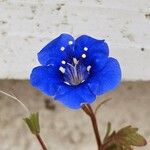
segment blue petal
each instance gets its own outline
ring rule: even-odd
[[[91,71],[94,75],[95,74],[101,71],[106,64],[109,59],[109,58],[104,55],[100,54],[102,55],[98,55],[94,57],[93,58],[93,59],[89,65],[91,65],[92,68]]]
[[[121,80],[121,70],[119,64],[117,60],[113,58],[109,58],[108,62],[107,63],[103,69],[95,74],[92,74],[91,77],[88,82],[89,82],[88,84],[90,89],[91,89],[94,94],[99,95],[100,95],[110,90],[112,90],[118,86]]]
[[[64,105],[72,109],[79,109],[83,103],[92,103],[96,98],[96,97],[91,91],[86,84],[81,84],[77,86],[72,86],[66,85],[64,84],[63,86],[59,87],[59,90],[57,91],[55,99],[62,103]]]
[[[78,59],[82,58],[82,56],[81,58],[82,54],[86,54],[87,57],[85,58],[89,59],[86,61],[91,61],[93,58],[93,56],[102,55],[106,57],[108,57],[109,53],[109,49],[107,43],[103,40],[98,40],[86,35],[84,35],[80,36],[80,37],[76,39],[75,44],[75,55]],[[86,52],[84,49],[85,47],[89,49]]]
[[[51,96],[55,95],[55,92],[56,94],[58,88],[62,81],[61,82],[62,78],[61,73],[58,71],[52,66],[40,66],[38,67],[37,67],[33,69],[30,77],[30,81],[32,85],[38,89],[46,94]]]
[[[57,65],[55,66],[60,65],[61,61],[63,60],[70,61],[71,57],[72,59],[73,53],[74,39],[73,38],[71,35],[67,34],[61,34],[61,35],[52,41],[43,48],[38,54],[38,58],[39,62],[43,65],[50,65],[48,64]],[[69,41],[72,41],[73,43],[73,44],[69,45]],[[63,47],[65,48],[62,52],[61,48]]]

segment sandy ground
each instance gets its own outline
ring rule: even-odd
[[[57,102],[51,103],[47,103],[48,98],[36,90],[31,87],[27,81],[13,81],[15,80],[8,81],[0,80],[0,89],[10,93],[14,93],[31,111],[38,111],[40,114],[41,134],[45,141],[47,145],[49,150],[96,150],[96,145],[92,129],[91,124],[88,117],[80,110],[73,111],[66,108]],[[128,125],[132,125],[138,127],[141,134],[145,136],[149,142],[150,138],[150,82],[124,82],[118,89],[114,91],[102,96],[98,98],[96,102],[93,106],[94,108],[102,100],[108,98],[112,98],[112,100],[103,106],[99,111],[97,115],[98,120],[100,129],[102,135],[104,135],[107,122],[111,120],[113,128],[117,130],[121,127]],[[22,119],[26,114],[22,107],[16,102],[7,97],[0,94],[0,150],[39,150],[41,149],[36,139],[30,133],[27,127]],[[150,150],[150,143],[146,147],[138,148],[134,148],[137,150]]]

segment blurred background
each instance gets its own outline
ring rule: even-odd
[[[113,128],[117,130],[122,127],[130,124],[139,128],[140,133],[146,137],[148,142],[150,138],[150,76],[150,0],[144,0],[69,0],[0,0],[0,86],[0,90],[16,95],[32,111],[39,111],[40,115],[41,128],[42,136],[46,142],[49,150],[89,150],[96,149],[96,145],[91,125],[89,119],[81,110],[73,111],[66,108],[56,102],[49,102],[49,98],[32,88],[28,81],[30,73],[33,67],[38,65],[37,56],[37,52],[50,41],[61,33],[71,33],[75,38],[85,33],[99,39],[105,39],[110,48],[110,55],[118,59],[121,65],[123,76],[123,83],[114,91],[99,97],[92,107],[94,107],[107,98],[112,98],[112,100],[103,106],[99,111],[98,116],[100,131],[104,135],[106,125],[108,121],[112,122]],[[40,150],[40,147],[37,141],[30,133],[22,119],[26,115],[20,105],[4,95],[0,94],[0,150],[31,150],[35,149]],[[139,149],[150,150],[150,143],[147,146]]]

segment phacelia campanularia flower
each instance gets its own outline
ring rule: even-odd
[[[95,100],[97,95],[101,95],[117,87],[120,82],[121,78],[121,70],[119,64],[117,60],[109,56],[109,49],[107,43],[103,40],[98,40],[86,35],[83,35],[75,39],[69,34],[61,34],[61,35],[46,45],[38,54],[38,59],[41,65],[33,69],[30,78],[31,84],[38,89],[44,93],[50,96],[54,96],[54,98],[69,108],[76,109],[80,108],[82,104],[91,103]]]

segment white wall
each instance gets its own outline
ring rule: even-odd
[[[67,32],[72,34],[76,37],[82,34],[88,34],[95,37],[105,39],[109,44],[111,51],[111,56],[117,57],[121,64],[123,72],[123,78],[126,80],[150,80],[150,6],[150,0],[59,0],[0,0],[0,78],[11,78],[24,79],[28,78],[32,67],[36,66],[38,63],[36,59],[36,53],[46,44],[51,40],[63,32]]]

